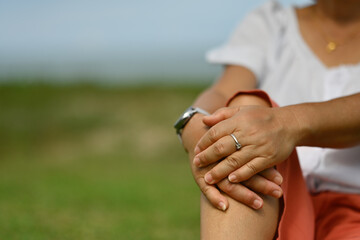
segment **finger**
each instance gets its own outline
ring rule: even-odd
[[[257,157],[249,161],[248,161],[236,170],[230,174],[229,175],[229,180],[234,183],[241,182],[248,180],[249,178],[271,166],[269,166],[269,163],[266,158],[262,157]]]
[[[269,180],[273,182],[278,185],[281,185],[283,181],[283,178],[281,174],[273,167],[269,168],[264,170],[265,171],[259,172],[259,176],[260,175]]]
[[[195,154],[197,154],[204,150],[223,137],[229,135],[235,131],[236,125],[233,121],[230,121],[233,119],[227,119],[217,124],[209,129],[202,137],[197,144],[195,148]]]
[[[233,153],[237,150],[233,139],[230,135],[229,135],[220,139],[206,149],[200,153],[196,155],[193,162],[195,166],[199,167],[203,167],[215,162],[226,157]]]
[[[254,192],[241,184],[237,184],[231,183],[226,179],[224,179],[217,184],[220,189],[221,190],[226,193],[232,198],[254,209],[258,209],[262,207],[263,205],[263,201],[261,197],[260,197]]]
[[[248,180],[240,183],[252,190],[256,192],[263,193],[261,194],[272,196],[276,198],[280,198],[281,197],[283,193],[281,187],[273,182],[269,180],[258,174],[256,174]]]
[[[235,152],[227,157],[216,165],[207,173],[206,173],[204,178],[207,183],[210,184],[214,184],[227,177],[232,173],[235,173],[235,171],[252,160],[252,159],[256,157],[256,154],[252,146],[245,146],[239,151]],[[235,183],[234,180],[229,178],[230,181]],[[235,181],[237,182],[241,182],[239,181]],[[243,179],[246,180],[248,179]]]
[[[225,196],[223,196],[220,192],[214,185],[210,185],[206,183],[202,177],[197,179],[196,180],[196,181],[200,189],[204,195],[209,201],[212,205],[220,210],[224,211],[228,208],[229,204]]]
[[[208,126],[210,127],[222,121],[231,117],[235,114],[240,110],[240,107],[225,107],[219,109],[212,114],[203,118],[203,123]]]

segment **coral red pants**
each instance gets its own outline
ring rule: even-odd
[[[301,170],[296,151],[294,151],[289,159],[278,165],[277,168],[284,178],[284,182],[281,186],[284,192],[284,202],[283,211],[278,230],[278,240],[347,240],[360,240],[360,194],[351,194],[331,192],[323,192],[315,194],[310,194],[307,189]],[[272,102],[272,106],[276,108],[276,103]]]
[[[281,173],[284,179],[282,186],[284,193],[284,207],[278,230],[278,240],[348,240],[360,239],[360,195],[354,194],[349,194],[330,192],[324,192],[313,195],[308,193],[300,168],[295,150],[290,158],[277,166],[278,171]]]

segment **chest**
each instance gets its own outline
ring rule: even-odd
[[[299,32],[304,41],[315,55],[323,64],[329,68],[347,64],[347,65],[360,63],[360,25],[358,24],[351,28],[351,30],[342,30],[341,25],[336,28],[324,25],[322,25],[307,13],[307,9],[306,9],[296,11],[296,13],[298,22]]]

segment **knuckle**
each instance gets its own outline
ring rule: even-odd
[[[214,144],[213,150],[216,155],[221,155],[224,151],[225,148],[223,143],[219,142],[218,142]]]
[[[210,129],[209,132],[209,140],[213,142],[216,141],[217,137],[217,131],[214,127]]]
[[[208,197],[210,196],[210,191],[211,193],[210,189],[212,189],[208,186],[204,186],[202,189],[203,194]]]
[[[201,183],[200,177],[196,179],[199,180],[197,182],[200,189],[203,193],[204,193],[207,186],[206,185]]]
[[[252,177],[247,180],[243,181],[242,183],[243,185],[255,190],[257,190],[256,178],[255,178],[256,176],[256,175]]]
[[[261,174],[263,177],[270,178],[274,178],[272,177],[276,176],[276,170],[272,167],[270,168],[268,168],[260,172],[260,176]]]
[[[228,182],[225,184],[224,185],[222,190],[225,192],[230,193],[228,192],[233,192],[235,188],[235,184],[233,184],[229,182]]]
[[[273,189],[272,184],[268,181],[265,180],[263,184],[262,189],[261,188],[262,193],[267,194],[271,193]]]
[[[211,175],[214,181],[217,182],[217,181],[222,179],[223,177],[221,173],[216,169],[214,169],[211,171]]]
[[[199,157],[200,164],[202,165],[206,164],[204,165],[208,164],[208,158],[207,154],[201,154]]]
[[[257,143],[257,145],[260,146],[265,146],[268,142],[268,140],[264,137],[258,137],[257,139],[256,137]]]
[[[250,136],[254,136],[258,135],[258,134],[260,130],[258,127],[250,126],[248,126],[247,131],[248,131],[248,135]],[[265,143],[266,143],[266,140],[265,139],[261,140]]]
[[[256,167],[253,163],[249,162],[244,165],[250,170],[252,174],[256,174],[258,172]]]
[[[252,191],[247,191],[244,195],[245,201],[250,204],[252,204],[252,203],[256,198],[255,192],[254,194]]]
[[[248,187],[248,188],[253,190],[257,192],[263,192],[262,189],[263,188],[260,181],[259,180],[256,176],[255,174],[254,176],[247,180],[243,182],[244,185]]]
[[[204,186],[206,185],[202,184],[203,178],[202,176],[194,176],[194,179],[197,184],[202,192]]]
[[[227,158],[226,164],[227,162],[227,164],[231,169],[238,168],[239,166],[238,160],[235,156],[231,155]]]
[[[265,194],[267,194],[271,189],[271,184],[270,186],[269,181],[264,178],[260,177],[253,183],[253,185],[252,189],[253,189],[258,192]]]

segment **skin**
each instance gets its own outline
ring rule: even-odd
[[[195,115],[185,128],[183,134],[184,147],[188,150],[191,168],[195,180],[202,191],[201,204],[201,233],[202,239],[272,239],[275,233],[278,219],[279,201],[275,198],[265,196],[255,192],[249,194],[243,189],[244,185],[234,184],[260,175],[261,171],[270,167],[286,159],[295,146],[347,147],[359,144],[360,139],[360,95],[358,94],[321,103],[309,103],[274,109],[269,108],[258,99],[244,96],[234,99],[230,108],[223,108],[227,100],[237,91],[256,88],[256,80],[254,75],[247,69],[240,66],[227,66],[221,78],[209,89],[199,96],[194,105],[202,108],[212,113],[217,112],[208,118],[199,114]],[[332,67],[342,64],[355,64],[360,62],[360,37],[354,37],[354,33],[358,31],[360,24],[360,1],[354,0],[318,0],[315,5],[297,10],[297,14],[300,32],[308,46],[325,66]],[[338,47],[331,55],[326,52],[323,32],[319,30],[319,26],[328,30],[326,34],[336,36],[336,41],[346,43]],[[232,132],[243,145],[241,150],[235,152],[234,141],[228,136]],[[255,211],[247,206],[254,206],[254,202],[259,199],[254,194],[262,200],[261,210]],[[218,211],[220,201],[226,204],[226,212]],[[275,174],[267,178],[276,184],[275,178],[279,175]],[[240,200],[236,200],[235,192],[241,195]],[[247,186],[249,191],[253,186]],[[224,186],[233,186],[228,189]],[[260,211],[267,214],[259,214]]]
[[[282,183],[282,178],[280,174],[272,168],[261,172],[248,181],[241,184],[233,185],[226,179],[215,186],[207,184],[204,180],[204,175],[214,166],[209,166],[206,168],[198,168],[192,162],[195,155],[194,150],[197,143],[204,134],[208,131],[208,127],[204,123],[202,114],[196,114],[189,122],[186,126],[183,131],[182,137],[185,148],[189,154],[190,163],[193,175],[195,180],[202,192],[213,206],[222,210],[226,210],[229,206],[228,197],[225,197],[221,192],[226,193],[232,198],[246,205],[255,209],[260,209],[263,205],[263,200],[256,192],[272,196],[278,198],[282,196],[282,189],[278,186]],[[199,96],[194,105],[199,106],[212,113],[216,107],[225,106],[227,100],[235,93],[234,89],[242,89],[247,90],[255,87],[255,78],[253,74],[245,68],[238,66],[228,66],[219,80],[217,84]],[[253,104],[268,106],[266,102],[251,96],[244,96],[233,101],[232,104],[237,106]]]

